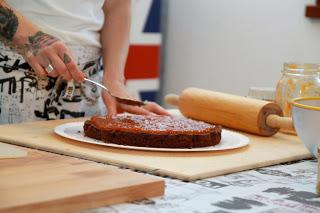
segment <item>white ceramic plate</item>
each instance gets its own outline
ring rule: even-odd
[[[222,137],[221,141],[218,145],[214,146],[206,147],[203,148],[183,149],[157,148],[145,147],[127,146],[115,144],[107,143],[84,136],[83,129],[84,122],[75,122],[71,123],[68,123],[57,126],[54,131],[57,134],[64,137],[75,140],[81,143],[87,143],[105,146],[112,147],[137,150],[152,151],[180,152],[189,152],[206,151],[210,151],[225,150],[239,148],[245,146],[249,144],[249,138],[245,136],[238,133],[227,130],[222,129]]]

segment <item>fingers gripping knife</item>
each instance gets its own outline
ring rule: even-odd
[[[249,98],[206,90],[195,88],[187,88],[179,96],[170,94],[165,97],[167,103],[178,106],[182,114],[187,117],[208,122],[210,123],[219,124],[226,127],[240,130],[251,133],[257,134],[263,136],[272,136],[281,128],[290,130],[294,130],[291,118],[282,117],[282,110],[277,104],[270,102]]]
[[[94,81],[87,78],[84,78],[85,81],[90,82],[90,83],[95,85],[103,89],[112,97],[119,103],[120,103],[133,106],[142,106],[146,104],[148,102],[146,102],[124,97],[120,97],[113,94],[111,92],[108,88],[103,85],[99,83]],[[48,72],[46,73],[49,73],[54,70],[53,66],[50,64],[44,69]]]

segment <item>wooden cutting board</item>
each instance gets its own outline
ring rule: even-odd
[[[141,174],[94,162],[46,152],[23,148],[28,151],[28,155],[23,158],[9,159],[0,159],[0,212],[73,212],[85,209],[103,206],[111,204],[143,199],[148,197],[159,196],[163,195],[164,189],[164,182],[159,178],[148,175]]]
[[[161,152],[139,151],[115,148],[89,144],[85,144],[56,135],[53,131],[54,127],[64,123],[81,121],[81,119],[70,119],[68,120],[46,121],[14,125],[6,125],[0,126],[0,141],[5,141],[9,143],[26,146],[49,151],[59,153],[99,162],[103,162],[149,172],[158,175],[169,176],[189,181],[245,170],[301,159],[309,158],[312,156],[296,136],[279,133],[271,137],[264,137],[242,133],[250,138],[251,142],[249,146],[238,149],[226,151],[200,152],[195,153],[185,152]]]

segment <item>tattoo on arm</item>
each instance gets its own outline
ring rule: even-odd
[[[17,17],[11,9],[5,7],[0,4],[0,34],[1,36],[9,41],[12,41],[15,34],[18,28],[18,19]]]
[[[14,13],[12,9],[6,7],[1,4],[2,1],[0,1],[0,43],[2,43],[6,46],[10,48],[12,50],[17,52],[22,55],[26,52],[26,48],[23,46],[19,46],[13,43],[13,38],[15,35],[17,31],[19,23],[18,18]]]
[[[65,53],[63,57],[63,61],[66,65],[67,64],[71,62],[71,59],[68,54]]]
[[[32,52],[35,57],[39,52],[39,50],[54,43],[58,41],[58,39],[57,38],[53,36],[42,32],[43,31],[38,31],[35,35],[31,36],[28,37],[28,42],[29,43],[25,44],[28,50]]]
[[[22,45],[17,45],[13,43],[13,39],[17,31],[19,24],[18,18],[12,9],[8,8],[1,4],[1,0],[0,1],[0,42],[24,56],[27,52],[31,52],[35,57],[42,48],[49,46],[59,40],[53,36],[52,36],[41,31],[39,31],[33,35],[28,37],[27,41]],[[71,58],[67,55],[68,56],[63,58],[67,60]]]

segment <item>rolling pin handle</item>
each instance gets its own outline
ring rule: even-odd
[[[294,132],[295,130],[293,125],[292,118],[288,117],[282,117],[278,115],[274,114],[272,114],[268,116],[266,120],[267,125],[273,128],[279,128],[287,130]]]
[[[166,95],[164,99],[166,103],[174,106],[179,106],[179,96],[175,94],[170,94]]]

